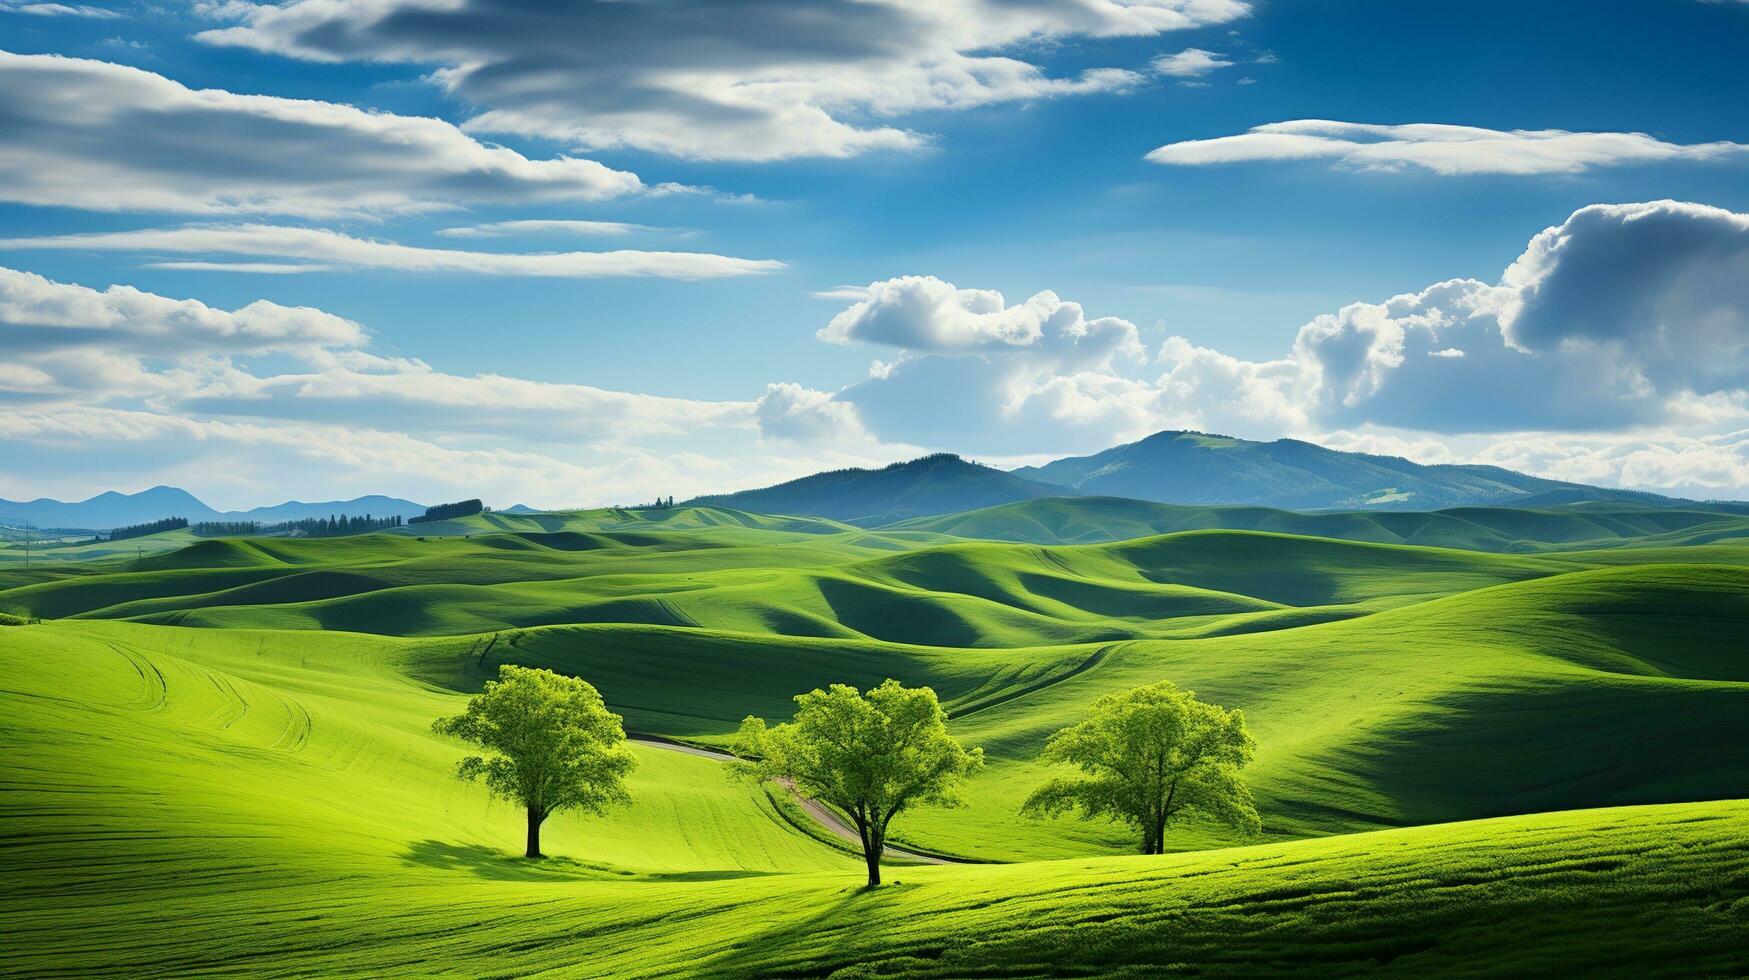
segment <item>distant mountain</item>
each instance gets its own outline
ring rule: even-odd
[[[12,525],[28,523],[40,528],[105,529],[144,523],[170,517],[184,517],[191,521],[255,521],[271,523],[334,515],[413,516],[424,513],[425,506],[399,498],[371,495],[344,501],[310,502],[293,501],[236,512],[219,512],[180,488],[158,486],[132,495],[109,491],[83,501],[65,502],[44,498],[22,502],[0,499],[0,522]]]
[[[411,517],[423,514],[427,506],[407,500],[381,495],[368,495],[344,501],[310,502],[288,501],[277,505],[260,507],[246,511],[225,513],[224,519],[260,521],[264,524],[318,517],[338,516]]]
[[[1031,480],[947,454],[937,454],[877,469],[848,469],[817,474],[767,488],[696,498],[687,504],[720,506],[766,514],[820,516],[871,527],[919,516],[950,513],[1020,500],[1067,495],[1073,491]]]
[[[1080,494],[1112,496],[1187,505],[1253,505],[1295,510],[1354,509],[1381,510],[1431,510],[1459,506],[1492,505],[1539,507],[1595,500],[1666,504],[1675,502],[1661,495],[1547,480],[1490,465],[1420,465],[1402,458],[1337,451],[1294,439],[1259,442],[1193,432],[1167,431],[1089,456],[1071,457],[1013,471],[1016,477],[1068,487]]]

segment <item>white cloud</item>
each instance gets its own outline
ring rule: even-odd
[[[501,504],[586,505],[690,495],[776,482],[824,468],[881,464],[917,450],[882,445],[861,430],[853,407],[799,385],[774,385],[748,401],[705,401],[485,374],[450,375],[416,359],[371,354],[363,328],[332,313],[259,301],[228,311],[118,285],[99,290],[0,269],[0,385],[0,496],[87,495],[169,482],[242,505],[297,496],[322,498],[384,492],[428,500],[480,494]]]
[[[106,8],[88,5],[72,5],[50,2],[31,2],[17,3],[0,3],[0,13],[13,13],[49,17],[71,17],[91,19],[111,19],[123,17],[121,13]]]
[[[204,414],[292,421],[333,422],[359,417],[435,436],[446,432],[508,435],[529,443],[559,443],[679,435],[710,428],[754,429],[754,405],[748,402],[710,401],[645,395],[576,384],[542,382],[494,374],[463,376],[436,371],[424,362],[409,358],[388,358],[353,350],[307,352],[309,370],[259,376],[228,363],[192,365],[180,373],[175,393],[160,399],[161,404]]]
[[[755,402],[754,415],[761,434],[768,437],[799,443],[823,443],[841,446],[852,443],[869,443],[873,441],[864,428],[854,405],[834,399],[831,393],[787,382],[767,384],[766,393]]]
[[[1174,54],[1158,56],[1150,65],[1156,73],[1171,77],[1185,79],[1201,78],[1219,69],[1232,67],[1234,63],[1223,54],[1196,48],[1188,48]]]
[[[1145,159],[1164,165],[1201,166],[1260,161],[1327,159],[1358,169],[1391,171],[1414,167],[1445,175],[1505,174],[1510,175],[1571,174],[1602,166],[1740,158],[1749,150],[1749,145],[1726,142],[1686,145],[1664,142],[1642,133],[1609,133],[1538,130],[1499,131],[1475,127],[1434,124],[1380,125],[1318,120],[1297,120],[1258,126],[1241,135],[1170,143],[1151,151]]]
[[[1577,211],[1562,224],[1538,234],[1502,278],[1514,297],[1500,318],[1512,344],[1538,351],[1583,345],[1620,349],[1657,388],[1683,387],[1704,393],[1749,384],[1749,216],[1696,204],[1662,201],[1642,204],[1590,206]]]
[[[1036,294],[1022,304],[1007,306],[1001,293],[992,290],[962,289],[932,276],[906,276],[872,283],[860,291],[860,300],[833,318],[817,336],[832,343],[872,343],[920,353],[1026,355],[1074,365],[1107,365],[1114,356],[1138,357],[1142,351],[1134,324],[1113,316],[1088,320],[1080,304],[1064,301],[1048,290]]]
[[[312,263],[234,262],[191,261],[157,261],[144,263],[145,268],[184,271],[207,271],[278,275],[342,271],[340,266]]]
[[[1598,431],[1627,426],[1716,423],[1742,417],[1749,408],[1749,217],[1689,203],[1589,206],[1535,237],[1496,285],[1457,279],[1377,303],[1356,303],[1312,320],[1299,330],[1291,352],[1290,403],[1301,405],[1310,426],[1350,426],[1375,423],[1439,432],[1497,432],[1529,429]],[[1233,383],[1199,377],[1192,400],[1221,400],[1234,390]]]
[[[784,269],[784,262],[738,258],[707,253],[632,250],[515,254],[427,248],[353,237],[325,229],[249,224],[197,226],[0,240],[0,249],[48,249],[261,256],[304,260],[347,267],[389,269],[416,272],[454,272],[487,275],[574,278],[625,277],[658,277],[688,280],[753,275]],[[208,263],[202,268],[249,272],[286,272],[284,264]]]
[[[1071,77],[1054,77],[1017,55],[1044,43],[1078,37],[1141,37],[1235,20],[1250,12],[1244,0],[1034,0],[1021,4],[987,0],[817,0],[811,3],[725,4],[717,0],[529,5],[508,0],[295,0],[286,4],[231,8],[239,24],[199,34],[201,40],[322,61],[377,61],[436,66],[431,77],[449,93],[483,110],[468,123],[472,131],[535,135],[590,147],[634,147],[690,158],[770,160],[802,156],[842,157],[873,150],[917,147],[928,137],[879,121],[925,110],[958,110],[999,102],[1128,89],[1142,81],[1138,72],[1102,67]]]
[[[833,397],[857,406],[862,424],[879,439],[950,446],[984,454],[1091,450],[1162,428],[1193,428],[1256,437],[1366,431],[1381,426],[1414,432],[1411,442],[1424,447],[1439,434],[1479,439],[1481,433],[1541,433],[1538,438],[1564,446],[1583,436],[1549,435],[1630,430],[1661,446],[1654,434],[1738,424],[1749,415],[1749,218],[1713,208],[1660,202],[1585,208],[1534,238],[1498,284],[1456,279],[1379,302],[1358,302],[1305,323],[1280,358],[1255,362],[1173,336],[1160,345],[1157,373],[1135,372],[1113,359],[1084,361],[1050,356],[1048,315],[1029,315],[1029,303],[1009,308],[998,294],[962,289],[927,277],[890,280],[853,293],[857,300],[821,332],[827,340],[876,342],[902,349],[900,356]],[[1623,483],[1670,488],[1678,469],[1649,448],[1611,472]],[[1717,465],[1684,486],[1722,486]],[[1690,462],[1719,454],[1691,446],[1678,455]],[[1044,293],[1046,313],[1071,305]],[[1552,462],[1535,471],[1565,476]]]
[[[70,348],[98,348],[135,354],[206,353],[252,353],[356,345],[364,341],[363,329],[356,323],[310,307],[286,307],[260,299],[234,311],[219,310],[193,299],[175,300],[119,284],[100,291],[83,286],[56,282],[32,273],[0,268],[0,331],[6,338],[5,348],[14,356]]]
[[[106,211],[144,211],[207,214],[258,213],[321,217],[421,212],[472,204],[541,204],[603,200],[645,190],[638,177],[582,158],[533,160],[506,148],[484,144],[442,120],[365,111],[332,103],[192,89],[152,72],[94,60],[0,53],[0,180],[0,200]]]
[[[606,221],[537,219],[533,220],[510,220],[441,229],[436,233],[445,237],[466,238],[491,238],[523,234],[550,234],[588,236],[617,236],[657,230],[639,224]]]
[[[1560,437],[1531,435],[1498,441],[1476,453],[1471,461],[1534,473],[1551,478],[1586,483],[1653,489],[1668,493],[1701,499],[1744,496],[1749,487],[1749,429],[1709,435],[1691,436],[1672,434]]]

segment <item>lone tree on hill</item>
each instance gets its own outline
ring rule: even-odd
[[[464,780],[483,779],[490,793],[524,805],[527,815],[526,858],[540,858],[540,826],[549,815],[566,807],[594,813],[631,802],[623,781],[635,762],[626,748],[621,716],[608,711],[596,689],[583,680],[540,669],[502,665],[499,680],[487,682],[482,693],[472,698],[463,714],[435,721],[434,732],[463,739],[493,753],[490,757],[470,756],[459,762],[455,775]]]
[[[1035,790],[1022,807],[1022,813],[1052,815],[1078,808],[1085,819],[1108,814],[1140,830],[1142,854],[1162,854],[1165,830],[1175,816],[1194,814],[1214,819],[1253,835],[1261,826],[1251,795],[1238,773],[1252,758],[1254,745],[1241,712],[1203,702],[1167,681],[1095,700],[1086,719],[1050,736],[1039,761],[1078,766],[1084,776],[1056,778]]]
[[[957,805],[959,781],[982,765],[982,749],[966,749],[946,731],[944,714],[932,688],[905,688],[892,678],[863,694],[850,685],[837,685],[796,696],[799,707],[793,721],[768,728],[762,718],[748,717],[740,727],[736,753],[754,759],[741,769],[759,779],[776,779],[817,800],[837,808],[852,820],[860,836],[870,888],[880,884],[880,863],[890,822],[898,814],[917,804]]]

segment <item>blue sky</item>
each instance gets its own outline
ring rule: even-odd
[[[436,14],[413,1],[47,5],[0,3],[0,40],[16,111],[0,117],[0,268],[0,334],[15,353],[0,388],[0,497],[73,496],[175,482],[222,506],[378,492],[556,505],[680,496],[943,449],[1004,463],[1090,450],[1170,426],[1303,438],[1433,461],[1489,461],[1555,476],[1709,497],[1749,497],[1749,298],[1738,284],[1749,270],[1748,2],[1671,0],[1542,3],[1177,0],[567,4],[467,0]],[[113,285],[208,308],[198,319],[109,291]],[[1572,298],[1627,282],[1617,318]],[[615,251],[624,257],[526,261],[534,253]],[[1665,200],[1663,209],[1581,210]]]

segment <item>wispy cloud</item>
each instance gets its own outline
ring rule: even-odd
[[[689,280],[754,275],[785,268],[781,261],[746,259],[706,253],[629,250],[596,252],[500,253],[429,248],[354,237],[330,230],[255,224],[192,226],[0,240],[0,248],[19,250],[39,249],[262,256],[308,261],[352,268],[391,269],[412,272],[454,272],[486,275],[565,278],[654,277]],[[264,270],[251,263],[209,263],[206,268],[215,270],[287,272],[285,265],[274,263]]]
[[[436,233],[445,237],[464,238],[492,238],[522,235],[617,236],[661,230],[640,224],[606,221],[549,219],[510,220],[441,229]]]
[[[1376,125],[1322,120],[1298,120],[1258,126],[1240,135],[1172,143],[1151,151],[1145,159],[1163,165],[1204,166],[1252,162],[1327,159],[1358,169],[1392,171],[1414,167],[1445,175],[1505,174],[1510,175],[1571,174],[1605,166],[1674,161],[1700,161],[1742,156],[1749,151],[1749,144],[1722,142],[1684,145],[1665,142],[1641,133],[1500,130],[1441,124]]]
[[[1143,77],[1127,68],[1103,67],[1057,77],[1023,57],[1033,44],[1082,37],[1144,37],[1238,20],[1251,12],[1247,0],[1031,0],[1023,4],[972,0],[814,0],[804,3],[725,3],[720,0],[671,0],[661,3],[556,3],[531,6],[515,0],[294,0],[233,9],[236,25],[198,34],[203,41],[323,61],[388,61],[440,66],[430,77],[450,94],[482,110],[468,124],[470,131],[525,134],[599,148],[631,147],[697,159],[777,160],[798,157],[835,157],[928,145],[928,136],[882,121],[921,111],[963,110],[999,103],[1134,89]]]
[[[137,211],[197,214],[279,214],[306,217],[363,216],[424,212],[478,204],[519,205],[595,201],[647,192],[637,175],[578,158],[531,159],[509,149],[482,143],[443,120],[366,111],[334,103],[191,89],[159,74],[102,61],[0,52],[0,91],[6,92],[6,125],[0,126],[0,200],[105,211]]]
[[[92,19],[113,19],[123,17],[122,13],[111,9],[88,5],[73,5],[51,2],[9,2],[0,4],[0,12],[49,17],[72,17]]]

